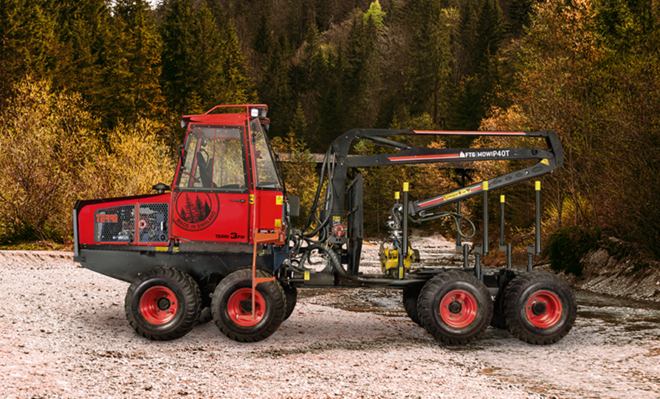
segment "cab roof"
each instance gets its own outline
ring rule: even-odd
[[[182,116],[182,126],[192,123],[234,125],[243,125],[245,121],[255,117],[250,114],[253,112],[257,112],[260,117],[265,118],[268,110],[267,104],[243,104],[241,105],[218,105],[212,108],[203,114],[197,115],[186,115]],[[217,110],[225,110],[238,111],[236,112],[211,113]],[[236,110],[231,110],[233,108]]]

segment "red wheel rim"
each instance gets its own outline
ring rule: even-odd
[[[252,313],[250,305],[252,292],[251,288],[243,288],[234,292],[229,299],[227,305],[227,310],[230,317],[234,322],[240,326],[247,327],[254,326],[262,320],[265,314],[266,308],[266,304],[264,298],[259,292],[255,292],[255,310],[254,321],[252,318]]]
[[[172,320],[176,315],[178,308],[178,301],[175,295],[169,288],[162,286],[155,286],[148,289],[142,296],[140,300],[140,311],[145,320],[151,324],[162,325]]]
[[[528,320],[535,326],[541,328],[548,328],[553,326],[560,320],[562,313],[562,306],[561,301],[555,293],[545,290],[534,292],[527,300],[525,308]]]
[[[478,307],[476,299],[469,293],[463,290],[453,290],[446,294],[442,299],[440,305],[440,316],[445,323],[451,327],[456,328],[462,328],[471,324],[476,318]]]

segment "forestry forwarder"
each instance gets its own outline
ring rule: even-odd
[[[560,142],[554,132],[480,132],[353,129],[343,134],[330,145],[321,168],[319,186],[304,230],[292,229],[288,217],[298,215],[298,197],[287,197],[266,133],[269,125],[266,105],[231,105],[215,107],[202,115],[183,116],[182,122],[186,135],[171,188],[161,183],[154,186],[157,194],[120,198],[77,201],[73,212],[75,260],[88,269],[131,283],[125,298],[125,313],[134,330],[152,340],[168,340],[184,336],[197,324],[212,320],[227,337],[242,342],[263,340],[274,333],[295,307],[298,287],[385,287],[402,289],[404,306],[410,318],[441,342],[466,343],[480,336],[489,324],[507,329],[520,339],[533,344],[550,344],[567,335],[575,320],[577,308],[573,292],[568,285],[552,273],[532,270],[532,255],[540,253],[540,182],[536,184],[536,243],[528,247],[528,271],[511,270],[511,245],[504,243],[504,201],[501,205],[500,251],[507,251],[507,268],[482,270],[480,258],[488,253],[488,192],[551,172],[562,165],[563,156]],[[363,181],[360,173],[347,185],[348,170],[377,166],[521,159],[539,160],[535,165],[424,200],[409,202],[406,182],[401,203],[398,199],[391,209],[389,245],[381,248],[382,275],[365,275],[359,271],[363,231]],[[419,267],[414,270],[409,267],[418,257],[408,243],[408,217],[429,221],[449,215],[457,222],[457,250],[464,255],[463,267]],[[546,139],[547,149],[533,148],[463,149],[438,149],[409,146],[389,138],[404,135],[439,135],[514,136]],[[474,245],[475,265],[468,265],[468,244],[462,244],[460,201],[479,195],[484,198],[483,243]],[[390,154],[348,156],[351,144],[358,139],[393,149]],[[435,213],[431,210],[457,202],[457,213]]]

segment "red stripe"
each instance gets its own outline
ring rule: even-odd
[[[434,200],[433,200],[420,204],[421,207],[423,207],[434,204],[440,202],[444,201],[444,197],[441,197],[441,198]]]
[[[525,135],[525,132],[500,131],[496,132],[482,131],[441,131],[419,130],[412,130],[416,134],[422,134],[445,135]]]
[[[420,203],[420,206],[423,207],[444,201],[444,195],[443,197],[433,200],[428,201],[426,202]],[[471,192],[477,191],[482,189],[484,187],[481,185],[469,189],[471,190]]]
[[[388,157],[389,161],[403,161],[426,160],[438,159],[453,158],[460,158],[460,154],[444,154],[442,155],[432,155],[412,156],[408,156]]]

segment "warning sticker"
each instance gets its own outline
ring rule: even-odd
[[[449,200],[468,194],[472,191],[471,190],[470,188],[466,188],[466,189],[459,190],[452,193],[447,194],[444,196],[444,200]]]

